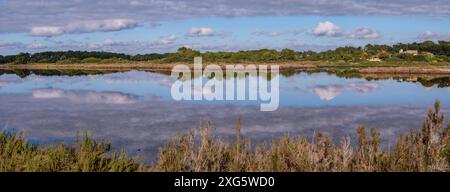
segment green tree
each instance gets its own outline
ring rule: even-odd
[[[296,58],[296,52],[290,49],[285,48],[285,49],[282,50],[280,54],[281,54],[281,58],[284,60],[290,61],[295,60],[296,60],[297,56]]]
[[[1,55],[0,56],[0,64],[2,64],[6,63],[6,62],[5,58]]]
[[[19,54],[15,57],[14,64],[24,64],[28,63],[28,62],[30,59],[30,54],[28,53],[21,53]]]

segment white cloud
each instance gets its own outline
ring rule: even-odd
[[[186,35],[186,36],[193,37],[200,37],[217,36],[221,36],[225,35],[225,33],[221,33],[217,32],[212,28],[208,27],[194,27],[190,29]]]
[[[417,37],[419,39],[424,40],[436,38],[440,35],[439,34],[431,31],[426,31],[424,32]]]
[[[421,34],[417,36],[417,39],[422,40],[450,40],[450,32],[449,32],[446,34],[441,34],[436,32],[430,31],[426,31]]]
[[[34,36],[54,36],[61,35],[65,32],[64,31],[61,27],[49,26],[45,26],[47,27],[35,27],[31,29],[31,35]]]
[[[172,44],[175,43],[176,39],[176,36],[174,35],[168,35],[170,36],[161,37],[159,41],[161,44],[166,45]]]
[[[275,37],[285,35],[296,35],[300,34],[304,32],[304,30],[300,29],[294,29],[283,31],[267,31],[259,29],[255,29],[251,34],[255,35],[264,36]]]
[[[311,30],[311,34],[315,36],[322,37],[320,36],[333,37],[344,37],[356,39],[375,39],[380,37],[381,36],[379,32],[373,30],[367,27],[362,27],[358,28],[353,32],[347,32],[344,30],[339,26],[331,22],[327,21],[323,22],[320,22],[315,28]]]
[[[171,48],[176,45],[176,41],[177,39],[175,35],[169,35],[167,36],[163,36],[156,40],[150,41],[136,41],[138,40],[130,41],[120,41],[116,40],[108,39],[100,43],[81,44],[78,49],[99,50],[117,52],[125,52],[122,50],[126,50],[126,52],[138,52],[138,53],[151,51],[155,51],[155,49],[163,49],[163,52],[167,52]]]
[[[100,20],[80,22],[71,23],[62,27],[52,26],[41,26],[32,28],[30,34],[33,36],[44,36],[48,37],[52,36],[56,36],[64,34],[83,33],[100,32],[121,31],[119,30],[134,28],[138,26],[138,24],[136,21],[127,19],[109,19],[105,20]]]
[[[361,28],[356,29],[356,31],[352,33],[349,34],[348,37],[358,39],[375,39],[380,37],[380,33],[377,32],[369,28],[365,27],[361,27]]]
[[[26,47],[29,49],[43,49],[48,47],[44,45],[39,43],[33,43],[31,44],[30,44]]]
[[[20,47],[24,44],[18,42],[14,42],[4,41],[0,40],[0,48],[16,47]]]
[[[312,34],[316,36],[325,36],[338,37],[343,35],[344,33],[340,27],[331,22],[327,21],[323,22],[321,22],[312,30]]]
[[[107,19],[109,20],[90,21],[86,22],[72,23],[68,25],[65,27],[65,31],[69,33],[83,33],[96,32],[100,31],[101,32],[118,31],[120,30],[133,28],[138,26],[137,22],[133,20],[125,19]]]
[[[274,31],[266,31],[258,29],[256,30],[255,30],[251,33],[254,35],[266,36],[273,37],[280,36],[282,33]]]
[[[348,0],[289,0],[269,1],[251,0],[247,1],[229,0],[200,1],[184,0],[135,0],[131,1],[109,0],[46,0],[45,2],[24,0],[16,0],[12,1],[1,1],[0,24],[0,32],[20,32],[27,31],[36,26],[61,26],[78,21],[95,20],[102,20],[110,18],[123,18],[136,20],[142,22],[164,22],[185,19],[216,17],[267,16],[303,16],[307,15],[324,16],[368,16],[392,15],[399,16],[439,16],[443,18],[450,16],[450,5],[447,0],[429,0],[425,1],[415,0],[403,1],[381,0],[374,1]]]

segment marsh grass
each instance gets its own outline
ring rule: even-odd
[[[194,130],[169,141],[167,145],[161,149],[158,162],[151,170],[158,171],[231,172],[247,171],[252,172],[266,171],[289,172],[299,172],[303,171],[312,172],[318,171],[323,172],[353,171],[360,172],[367,171],[371,172],[404,171],[449,171],[450,155],[450,124],[444,129],[444,117],[440,112],[440,103],[436,102],[434,109],[429,111],[421,131],[417,132],[412,129],[405,135],[400,135],[395,146],[381,149],[381,137],[378,131],[374,128],[369,131],[362,127],[357,128],[358,139],[356,144],[352,144],[349,137],[343,138],[340,143],[333,143],[332,138],[323,133],[316,133],[313,137],[313,142],[301,137],[293,137],[287,134],[278,139],[273,139],[270,145],[262,144],[252,148],[250,139],[241,138],[240,131],[240,121],[238,119],[236,139],[234,143],[225,142],[210,134],[211,128],[210,124],[200,130],[198,135]]]
[[[69,145],[64,144],[46,147],[33,145],[27,142],[23,134],[4,131],[0,133],[0,171],[77,171],[100,172],[148,171],[179,172],[256,172],[264,171],[291,172],[305,171],[310,172],[329,172],[354,171],[358,172],[425,171],[450,171],[450,124],[444,126],[444,117],[440,111],[440,103],[436,102],[434,109],[429,111],[422,128],[419,132],[412,129],[408,133],[399,136],[395,145],[391,147],[381,147],[381,134],[374,128],[368,130],[362,126],[357,129],[357,140],[353,145],[349,137],[344,137],[339,143],[334,143],[330,136],[324,133],[315,133],[312,142],[302,137],[286,134],[277,139],[273,139],[271,143],[252,145],[251,140],[241,136],[241,126],[239,117],[236,126],[236,139],[232,142],[226,142],[211,134],[212,126],[208,123],[170,140],[160,151],[157,162],[150,166],[145,166],[123,152],[112,152],[110,144],[103,141],[97,141],[86,133],[78,140]]]
[[[96,141],[86,133],[80,140],[77,139],[72,145],[60,144],[62,145],[44,147],[40,146],[36,146],[28,143],[22,133],[8,132],[5,130],[0,133],[0,171],[17,172],[22,171],[26,172],[41,171],[45,172],[60,171],[93,172],[124,172],[137,171],[142,167],[132,158],[128,157],[126,153],[122,152],[111,152],[111,146],[109,143]]]

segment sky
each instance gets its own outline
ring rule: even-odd
[[[252,0],[241,1],[235,0],[107,0],[33,0],[0,0],[0,55],[16,54],[20,52],[34,52],[66,50],[108,51],[132,54],[172,52],[183,46],[203,51],[228,51],[262,49],[278,49],[288,48],[300,51],[312,50],[319,51],[331,49],[341,46],[363,46],[368,43],[377,44],[389,44],[415,42],[427,40],[450,40],[450,0],[285,0],[270,1]]]

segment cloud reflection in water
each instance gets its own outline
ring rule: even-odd
[[[32,89],[32,97],[39,99],[47,99],[64,98],[69,100],[73,102],[83,103],[106,104],[129,104],[137,102],[138,97],[130,94],[126,94],[119,92],[106,92],[84,91],[68,91],[60,89],[50,88],[42,89]]]
[[[321,100],[326,100],[328,101],[333,99],[342,94],[346,91],[355,91],[362,94],[366,94],[371,92],[379,87],[379,84],[371,82],[354,82],[356,83],[351,83],[343,85],[318,85],[312,88],[312,91],[319,96]]]

